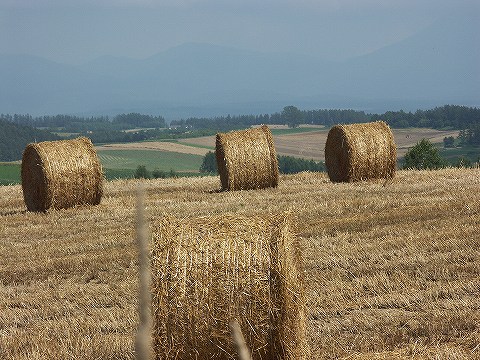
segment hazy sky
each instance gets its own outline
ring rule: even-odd
[[[202,42],[253,50],[283,52],[298,52],[336,60],[364,54],[407,37],[459,8],[479,12],[479,0],[242,0],[0,0],[0,52],[11,54],[32,54],[60,62],[79,64],[104,55],[144,58],[177,45],[188,42]]]

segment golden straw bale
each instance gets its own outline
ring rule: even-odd
[[[226,133],[218,133],[216,137],[216,157],[223,190],[241,190],[258,189],[277,186],[279,177],[278,162],[276,155],[273,138],[270,129],[265,125],[258,128]]]
[[[331,128],[328,134],[325,147],[325,161],[329,177],[332,182],[351,182],[372,179],[387,178],[385,179],[394,178],[396,170],[396,147],[393,135],[388,125],[382,121],[348,125],[337,125]]]
[[[238,321],[253,359],[263,359],[306,360],[308,356],[306,333],[304,285],[302,279],[301,258],[298,240],[293,231],[289,214],[250,217],[229,214],[189,219],[177,219],[167,216],[153,229],[152,270],[153,276],[154,350],[158,359],[237,359],[235,345],[228,325],[233,321]]]
[[[72,140],[49,141],[27,144],[23,154],[21,172],[22,186],[25,203],[29,211],[45,211],[51,208],[60,209],[82,204],[90,204],[95,205],[101,203],[103,176],[101,165],[91,141],[87,138],[82,137]]]

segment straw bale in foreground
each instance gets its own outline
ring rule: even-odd
[[[277,186],[279,177],[278,162],[276,155],[273,138],[269,128],[265,125],[258,128],[226,133],[218,133],[216,137],[216,155],[218,170],[221,180],[223,190],[243,190],[267,188]]]
[[[393,135],[388,125],[382,121],[348,125],[337,125],[331,128],[328,135],[325,147],[325,162],[330,180],[334,182],[349,182],[372,179],[385,178],[394,178],[396,170],[396,147]]]
[[[23,154],[21,170],[22,186],[25,203],[29,211],[45,211],[51,208],[60,209],[82,204],[90,204],[95,205],[101,203],[103,176],[101,165],[91,141],[87,138],[83,137],[72,140],[49,141],[27,144]]]
[[[305,329],[304,291],[298,240],[292,231],[289,216],[284,214],[276,216],[254,217],[226,215],[179,220],[166,216],[153,231],[154,244],[152,253],[154,332],[154,349],[157,359],[233,359],[237,357],[229,326],[231,321],[238,321],[253,359],[264,359],[304,360],[308,358]]]

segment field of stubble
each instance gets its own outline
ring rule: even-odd
[[[314,359],[480,359],[480,169],[447,169],[438,171],[399,171],[394,181],[332,184],[323,173],[306,173],[281,177],[278,189],[218,193],[219,179],[215,177],[145,181],[147,189],[146,206],[149,222],[154,224],[165,214],[184,217],[224,213],[259,214],[290,210],[296,215],[298,235],[304,248],[304,254],[308,315],[308,337]],[[137,321],[137,253],[135,245],[135,193],[138,181],[114,181],[106,183],[102,203],[95,207],[82,207],[39,214],[26,212],[20,186],[0,186],[0,359],[132,359]]]

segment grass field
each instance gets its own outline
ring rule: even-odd
[[[156,169],[168,172],[172,170],[180,174],[187,174],[192,175],[198,172],[203,160],[203,156],[199,155],[156,150],[149,150],[134,149],[130,150],[98,150],[98,155],[102,165],[106,178],[110,180],[115,179],[132,178],[135,170],[140,165],[145,165],[150,172]],[[16,184],[20,184],[20,164],[12,163],[0,163],[0,185]]]
[[[3,185],[16,184],[20,183],[20,164],[12,163],[0,163],[0,185]]]
[[[219,177],[165,179],[142,181],[147,189],[146,210],[151,228],[166,214],[184,217],[229,213],[250,215],[275,213],[290,210],[295,215],[297,232],[304,250],[309,344],[315,359],[480,359],[480,169],[446,169],[438,171],[399,171],[393,181],[384,181],[332,184],[324,173],[304,173],[281,177],[278,188],[255,191],[219,192]],[[101,204],[95,207],[83,207],[37,214],[25,212],[20,186],[0,186],[0,359],[134,359],[134,337],[138,321],[137,311],[138,267],[135,240],[135,191],[139,180],[119,180],[106,183]]]
[[[171,169],[178,171],[198,171],[203,160],[203,156],[199,155],[188,154],[165,151],[143,150],[100,150],[97,152],[103,167],[111,169],[136,169],[138,165],[144,165],[151,170],[158,169],[167,171]]]
[[[440,155],[446,159],[450,162],[454,162],[461,158],[465,158],[471,161],[472,163],[480,161],[480,147],[467,146],[459,148],[440,148]]]

